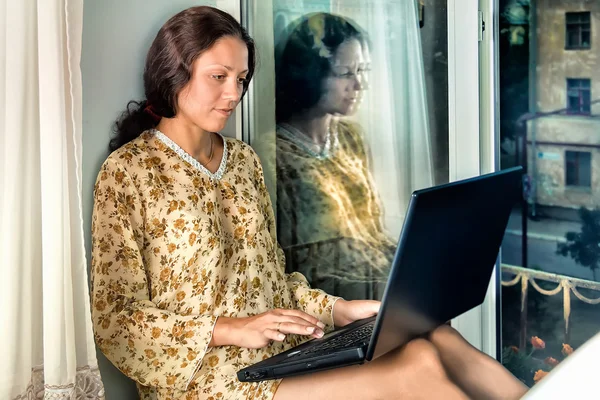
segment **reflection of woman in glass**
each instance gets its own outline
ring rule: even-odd
[[[368,167],[368,155],[359,125],[341,117],[351,116],[358,108],[367,85],[367,75],[370,65],[368,42],[365,36],[355,24],[342,17],[319,12],[303,17],[293,28],[277,57],[277,185],[278,237],[288,256],[288,269],[303,272],[313,285],[347,298],[380,297],[381,282],[385,282],[396,244],[385,234],[381,220],[382,215],[377,195]]]

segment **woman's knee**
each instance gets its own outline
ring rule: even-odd
[[[435,345],[451,339],[463,339],[462,335],[455,329],[447,324],[445,324],[438,327],[429,334],[429,340]]]
[[[398,358],[397,363],[399,366],[403,366],[410,371],[420,374],[426,374],[430,377],[445,377],[445,372],[438,352],[435,346],[430,342],[424,339],[414,339],[405,345],[397,355]]]

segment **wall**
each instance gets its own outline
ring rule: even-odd
[[[90,259],[90,232],[93,197],[93,187],[99,168],[108,154],[107,147],[113,122],[131,99],[143,99],[142,74],[146,52],[160,27],[171,15],[190,6],[199,4],[214,5],[218,1],[169,0],[128,0],[124,2],[116,0],[84,1],[84,19],[81,68],[83,83],[83,196],[84,226],[88,264]],[[106,400],[135,399],[137,395],[133,382],[126,378],[98,352],[99,363],[106,391]],[[228,127],[227,133],[232,134],[232,128]]]
[[[535,72],[536,78],[534,92],[538,112],[549,112],[564,109],[567,105],[566,78],[591,78],[591,99],[600,99],[600,70],[598,63],[598,55],[600,51],[600,1],[537,0],[536,38],[537,42],[536,55],[537,60]],[[535,160],[536,202],[543,205],[570,208],[577,208],[581,206],[593,207],[600,203],[600,119],[583,116],[553,116],[541,118],[529,125],[528,133],[529,149],[529,160]],[[565,12],[591,11],[591,50],[565,50]],[[565,187],[565,151],[583,151],[591,153],[592,184],[590,189]],[[592,106],[592,115],[600,115],[600,103]],[[535,150],[530,146],[535,134],[536,145]]]

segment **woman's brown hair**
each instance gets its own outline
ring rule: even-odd
[[[177,95],[191,79],[193,62],[204,52],[213,46],[219,39],[229,36],[237,37],[245,43],[248,49],[248,74],[244,84],[243,95],[247,91],[249,83],[253,75],[256,63],[256,53],[254,41],[240,24],[229,14],[216,8],[205,6],[199,6],[186,9],[170,18],[160,29],[147,54],[143,78],[146,100],[129,102],[126,109],[115,123],[114,134],[109,144],[109,149],[113,151],[137,137],[143,132],[156,126],[161,117],[172,118],[176,113]]]

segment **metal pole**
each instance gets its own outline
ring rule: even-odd
[[[521,275],[521,299],[520,322],[519,345],[519,349],[525,351],[527,343],[527,321],[528,283],[529,277],[526,275]]]
[[[527,245],[527,223],[529,210],[528,197],[528,191],[524,190],[522,202],[522,216],[521,220],[522,224],[522,235],[521,239],[522,245],[522,268],[528,268]],[[528,171],[527,164],[528,158],[527,153],[527,125],[526,121],[520,122],[520,128],[522,140],[522,147],[521,152],[523,172],[524,172],[523,179],[528,180]],[[525,184],[523,189],[526,189]]]
[[[529,112],[535,115],[537,112],[537,54],[538,50],[537,33],[537,15],[536,4],[537,0],[530,0],[529,15],[529,105]],[[530,198],[532,199],[531,210],[532,217],[536,218],[537,184],[537,157],[536,140],[537,132],[536,122],[532,121],[530,126],[531,134],[531,159]],[[527,127],[525,127],[525,133],[527,133]]]

